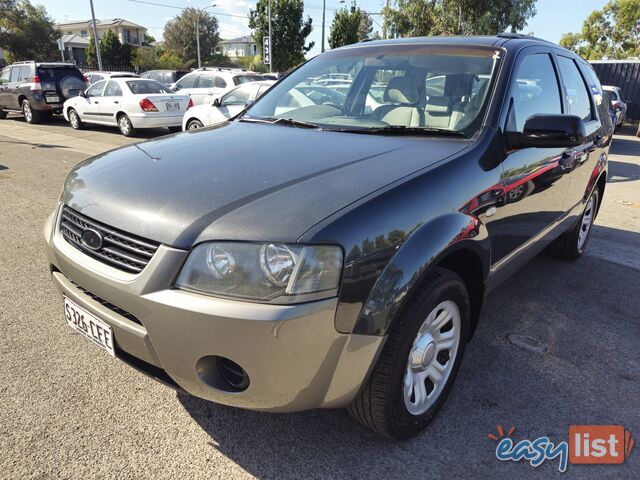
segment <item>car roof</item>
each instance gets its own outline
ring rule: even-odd
[[[377,40],[365,41],[341,47],[340,50],[345,49],[373,46],[414,45],[427,45],[472,46],[505,48],[509,50],[518,50],[527,46],[536,45],[551,47],[560,50],[564,50],[572,55],[577,57],[574,53],[569,51],[558,45],[540,38],[528,35],[506,32],[497,35],[487,36],[458,36],[412,37],[382,40]]]

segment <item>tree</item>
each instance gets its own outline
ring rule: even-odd
[[[8,62],[24,60],[59,60],[60,54],[56,42],[59,36],[53,27],[54,23],[43,6],[33,6],[29,0],[0,0],[0,45],[6,52]]]
[[[175,54],[181,58],[186,65],[193,65],[197,63],[196,21],[199,15],[198,25],[199,24],[201,58],[205,62],[210,61],[215,54],[215,48],[219,41],[218,22],[214,16],[206,12],[201,12],[194,8],[190,7],[183,10],[182,13],[166,23],[164,30],[164,46],[166,51],[170,54]]]
[[[271,12],[272,16],[272,63],[274,71],[286,71],[303,62],[306,54],[313,47],[314,42],[304,45],[312,30],[312,20],[309,16],[305,21],[303,17],[304,9],[303,0],[272,0]],[[258,0],[255,10],[251,9],[249,16],[249,26],[253,31],[253,37],[261,53],[263,50],[263,38],[268,36],[269,29],[268,8],[269,0]]]
[[[508,30],[515,32],[525,27],[528,19],[536,13],[536,0],[394,0],[393,6],[382,8],[385,25],[385,29],[391,37],[443,35],[492,35]]]
[[[133,47],[128,44],[122,44],[116,34],[112,30],[108,30],[100,40],[100,50],[102,63],[104,68],[109,67],[130,67],[132,62],[133,52]],[[94,69],[97,65],[97,60],[95,40],[92,35],[87,51],[87,63]]]
[[[368,38],[373,29],[373,22],[367,13],[361,9],[356,7],[355,2],[350,9],[345,8],[338,10],[335,14],[331,27],[328,41],[331,48],[337,48],[341,46],[352,44]]]
[[[145,46],[149,46],[155,43],[156,41],[155,37],[149,34],[145,31],[142,44]]]
[[[568,33],[563,35],[561,39],[561,45],[588,59],[599,59],[603,57],[622,59],[640,54],[640,0],[612,0],[600,10],[593,11],[584,22],[581,33]]]

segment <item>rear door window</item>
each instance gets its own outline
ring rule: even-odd
[[[214,81],[215,83],[215,87],[218,88],[226,88],[227,86],[227,85],[226,81],[222,78],[218,76],[216,76]]]
[[[198,79],[197,88],[213,88],[215,83],[215,78],[213,75],[207,74],[201,74]]]
[[[562,76],[565,88],[565,93],[569,108],[569,113],[579,116],[586,122],[592,119],[592,113],[590,97],[585,84],[584,80],[575,63],[572,59],[558,55],[558,61],[560,72]]]
[[[104,92],[103,96],[110,96],[108,97],[115,96],[122,96],[122,91],[119,85],[116,81],[109,81]]]

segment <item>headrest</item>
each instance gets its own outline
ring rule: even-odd
[[[398,104],[414,105],[418,103],[419,99],[419,94],[417,86],[408,77],[393,77],[387,85],[384,94],[384,102]]]
[[[472,86],[474,75],[464,74],[449,74],[446,78],[444,93],[446,96],[457,97],[463,97],[471,94]]]
[[[426,106],[425,107],[425,112],[432,113],[449,113],[451,106],[451,99],[448,97],[430,97]]]

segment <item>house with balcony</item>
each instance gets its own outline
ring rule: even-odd
[[[240,57],[257,56],[257,46],[252,37],[248,35],[244,36],[222,41],[219,42],[216,47],[216,53],[225,55],[232,59],[236,59]]]
[[[86,58],[86,50],[88,47],[90,38],[93,36],[93,28],[91,20],[81,20],[77,21],[59,23],[54,26],[60,33],[66,60],[75,61],[82,64]],[[142,46],[144,39],[144,35],[147,29],[140,25],[122,18],[111,18],[113,19],[96,20],[96,27],[100,40],[110,29],[116,34],[122,44],[129,44],[136,47]]]

